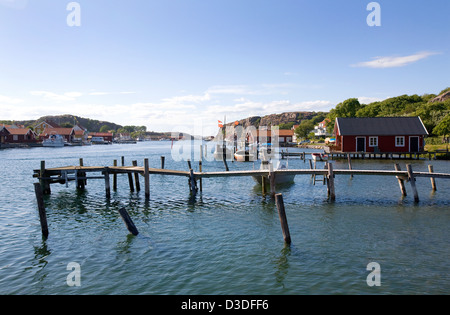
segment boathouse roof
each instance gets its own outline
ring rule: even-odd
[[[344,136],[351,135],[349,136],[364,135],[372,136],[395,135],[397,136],[402,135],[428,135],[428,133],[420,118],[421,117],[376,117],[372,118],[336,118],[336,127],[339,135]]]

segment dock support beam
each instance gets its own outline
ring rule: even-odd
[[[415,179],[412,168],[411,164],[407,164],[406,166],[407,168],[408,176],[411,186],[414,196],[414,200],[417,204],[419,202],[419,198],[418,193],[416,186]]]
[[[149,166],[149,161],[148,159],[144,159],[144,170],[145,188],[145,198],[148,199],[150,198],[150,183]]]
[[[37,200],[39,215],[41,226],[42,235],[46,238],[47,238],[49,234],[47,220],[45,207],[43,197],[43,195],[40,183],[35,183],[34,185],[36,198]]]
[[[119,208],[119,213],[121,216],[129,232],[135,236],[137,236],[139,233],[131,218],[125,208],[121,208],[120,210]]]
[[[136,172],[134,173],[135,181],[136,191],[138,192],[140,191],[140,187],[139,176],[138,172]],[[132,164],[135,168],[137,165],[137,161],[132,161]]]
[[[289,228],[285,211],[284,203],[282,194],[276,194],[275,196],[276,204],[278,211],[284,240],[287,245],[291,244],[291,239],[290,235]]]
[[[328,197],[329,197],[331,201],[335,201],[336,198],[335,193],[334,174],[333,169],[333,165],[332,163],[328,163],[328,182],[327,180],[328,186]]]
[[[106,198],[108,198],[108,200],[111,196],[110,181],[110,179],[109,174],[108,167],[106,167],[104,173],[105,182],[105,186]]]
[[[406,197],[407,195],[406,189],[404,183],[404,179],[402,177],[398,176],[395,177],[398,179],[398,183],[403,197]],[[397,171],[401,171],[400,165],[399,164],[395,164],[395,170]]]
[[[437,189],[435,179],[434,177],[430,177],[431,184],[433,192],[434,191],[438,190]],[[433,165],[428,165],[428,167],[429,173],[433,173],[434,172]]]
[[[45,161],[41,161],[40,172],[40,178],[41,176],[40,183],[43,195],[50,195],[51,193],[50,184],[48,180],[43,178],[47,177],[46,176],[46,174]]]

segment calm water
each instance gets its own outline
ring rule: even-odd
[[[124,156],[128,165],[134,159],[142,166],[144,158],[150,158],[150,167],[159,167],[161,154],[166,156],[166,168],[187,170],[187,162],[175,162],[171,157],[171,142],[148,142],[130,145],[0,150],[0,294],[424,294],[450,294],[450,228],[450,180],[437,180],[438,192],[432,193],[429,179],[416,179],[421,203],[413,204],[411,188],[407,183],[408,197],[402,199],[397,181],[389,177],[336,177],[336,203],[326,201],[326,187],[319,182],[315,187],[308,176],[297,176],[294,184],[277,188],[283,193],[292,241],[291,247],[285,247],[276,207],[270,197],[264,197],[251,178],[204,179],[203,192],[191,201],[186,178],[151,176],[151,199],[146,203],[143,192],[129,193],[127,175],[119,176],[119,189],[106,201],[103,180],[89,180],[86,191],[78,193],[72,181],[67,189],[64,185],[52,185],[52,195],[45,199],[50,235],[46,242],[42,238],[33,187],[32,169],[38,169],[41,160],[46,160],[48,167],[76,165],[81,156],[86,165],[112,165],[113,160]],[[393,169],[393,161],[353,160],[353,169]],[[426,171],[429,163],[433,164],[435,172],[450,172],[450,161],[411,161],[414,170]],[[122,205],[127,208],[140,233],[137,237],[129,235],[117,211]],[[369,287],[365,280],[370,273],[366,268],[371,261],[381,265],[381,287]],[[81,287],[69,287],[66,282],[69,272],[66,265],[76,261],[81,267]],[[258,163],[228,163],[231,170],[259,168]],[[224,170],[222,162],[204,162],[204,171]],[[288,168],[307,168],[310,164],[291,158]],[[335,161],[335,168],[347,168],[346,162]],[[403,168],[406,161],[400,161]]]

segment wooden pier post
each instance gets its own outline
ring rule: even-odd
[[[149,161],[146,157],[146,159],[144,159],[144,170],[145,188],[145,198],[148,199],[150,198],[150,183],[149,166]]]
[[[352,170],[352,163],[351,159],[350,154],[347,154],[348,162],[349,171],[350,170]],[[351,173],[350,178],[353,178],[353,174],[352,175]]]
[[[49,234],[47,220],[45,207],[43,198],[43,194],[42,190],[41,185],[40,183],[35,183],[34,186],[38,207],[39,215],[41,226],[42,235],[46,238],[47,238]]]
[[[120,210],[119,208],[119,213],[121,216],[129,232],[133,234],[135,236],[137,236],[139,233],[131,218],[125,208],[121,208]]]
[[[104,176],[105,182],[105,186],[106,198],[108,198],[108,200],[111,196],[110,188],[110,184],[109,169],[108,167],[105,167]]]
[[[414,200],[417,204],[419,202],[419,198],[418,193],[415,182],[415,178],[413,172],[411,164],[407,164],[406,166],[407,168],[408,176],[411,186],[414,196]]]
[[[437,189],[435,179],[434,177],[430,177],[431,184],[433,192],[434,191],[438,190]],[[433,165],[428,165],[428,167],[429,173],[433,173],[434,172]]]
[[[283,237],[286,244],[291,244],[291,239],[290,235],[289,228],[285,211],[284,203],[282,194],[276,194],[275,197],[277,209],[278,209],[279,217],[282,229]]]
[[[165,167],[165,156],[162,156],[160,157],[161,161],[161,169],[164,169]]]
[[[114,173],[113,176],[113,190],[116,191],[117,191],[117,173]],[[117,160],[114,160],[113,162],[113,166],[117,167],[118,166],[117,164]]]
[[[333,165],[332,163],[328,163],[328,182],[327,180],[328,186],[328,195],[331,201],[335,201],[335,189],[334,178]]]
[[[50,195],[51,193],[50,185],[49,180],[45,179],[46,175],[45,161],[41,161],[40,170],[40,186],[41,184],[42,193],[45,195]]]
[[[135,181],[136,191],[139,192],[140,190],[139,173],[137,172],[134,173]],[[132,165],[136,167],[137,165],[137,161],[132,161]]]
[[[197,186],[196,182],[195,175],[192,168],[190,170],[189,183],[190,193],[195,197],[197,193]]]
[[[83,179],[78,179],[77,182],[77,189],[79,189],[84,190],[87,180]],[[78,175],[76,176],[82,177],[86,177],[86,173],[82,172],[78,172]],[[79,161],[79,166],[82,167],[84,166],[83,158],[80,158]]]
[[[276,193],[275,180],[275,172],[271,171],[269,173],[270,190],[271,197],[274,198]]]
[[[406,189],[404,183],[404,179],[402,177],[398,176],[395,177],[398,179],[399,186],[401,190],[402,196],[406,197],[407,195]],[[395,164],[395,170],[397,171],[401,171],[400,165],[399,164]]]
[[[127,176],[128,176],[129,186],[131,192],[134,192],[134,190],[133,177],[131,173],[128,173]],[[123,155],[121,158],[122,166],[125,166],[125,159]]]

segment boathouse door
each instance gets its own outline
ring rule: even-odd
[[[365,139],[366,141],[365,137],[357,137],[356,140],[357,144],[356,142],[356,152],[365,152]]]
[[[410,137],[410,152],[419,152],[419,137],[415,136],[416,137]]]

